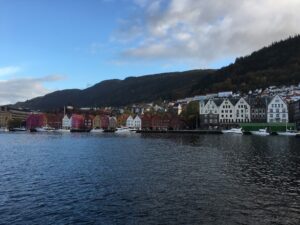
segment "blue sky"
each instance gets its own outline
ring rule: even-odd
[[[17,101],[29,99],[58,89],[75,88],[84,88],[106,79],[122,79],[128,76],[135,76],[172,71],[180,71],[199,68],[218,68],[233,62],[236,56],[248,54],[257,49],[274,41],[299,33],[298,22],[300,18],[298,14],[300,7],[299,1],[289,0],[284,2],[267,0],[263,3],[257,0],[226,0],[222,1],[186,0],[48,0],[0,0],[0,104],[12,103]],[[14,88],[18,88],[19,94],[13,94]]]

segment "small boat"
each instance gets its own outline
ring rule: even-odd
[[[225,134],[229,133],[238,134],[243,134],[242,128],[233,128],[229,130],[222,130],[222,133]]]
[[[16,132],[25,132],[26,130],[26,128],[24,127],[21,127],[17,128],[10,128],[9,131]]]
[[[297,131],[291,130],[287,130],[284,132],[277,132],[278,135],[285,136],[296,136],[297,135]]]
[[[36,132],[51,132],[55,131],[55,129],[51,127],[47,126],[43,127],[39,127],[35,128]]]
[[[0,132],[8,132],[9,130],[7,128],[3,127],[4,128],[0,128]]]
[[[258,131],[251,131],[251,134],[256,135],[263,136],[267,136],[271,134],[267,132],[267,128],[263,129],[259,129]]]
[[[122,127],[120,128],[116,128],[118,129],[114,132],[119,133],[128,133],[133,129],[126,127]]]
[[[102,133],[105,131],[103,129],[99,128],[95,128],[90,131],[92,133]]]
[[[68,129],[58,129],[56,130],[55,131],[55,132],[64,133],[70,133],[70,130]]]

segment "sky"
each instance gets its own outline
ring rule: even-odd
[[[27,100],[57,90],[75,88],[84,89],[105,79],[123,79],[129,76],[138,76],[166,72],[196,69],[219,68],[233,62],[236,57],[247,55],[256,50],[271,43],[300,33],[300,0],[294,0],[142,0],[0,0],[0,105]]]

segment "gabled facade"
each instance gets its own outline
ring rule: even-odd
[[[271,100],[268,105],[267,114],[267,122],[270,123],[284,123],[288,122],[288,107],[285,101],[278,95],[275,95]]]
[[[85,115],[84,118],[84,128],[88,130],[89,130],[93,128],[93,123],[94,117],[91,115]]]
[[[68,117],[68,115],[65,115],[62,120],[62,128],[65,129],[70,129],[72,124],[71,123],[71,118]]]
[[[96,115],[93,120],[93,128],[96,129],[100,129],[102,127],[101,124],[101,119],[100,115]]]
[[[71,118],[71,129],[76,129],[74,130],[83,129],[84,127],[84,117],[81,115],[77,114],[73,114]]]
[[[199,108],[200,115],[200,123],[202,127],[217,126],[219,123],[219,108],[220,100],[214,99],[210,99],[206,101],[200,101],[200,105],[199,103],[200,109]]]
[[[117,121],[116,117],[109,117],[109,122],[108,129],[116,129],[117,127]]]
[[[251,112],[249,103],[243,98],[240,98],[236,104],[235,105],[235,122],[238,123],[247,123],[251,122]]]
[[[26,122],[26,128],[28,129],[32,129],[39,128],[43,127],[47,125],[47,119],[45,115],[43,114],[31,114],[27,117]]]
[[[131,115],[127,118],[126,123],[126,127],[130,127],[130,128],[134,127],[134,120],[132,116]]]
[[[235,109],[235,104],[230,99],[226,98],[225,98],[221,104],[219,108],[219,120],[221,124],[231,124],[236,122]]]
[[[138,115],[134,118],[133,123],[133,127],[136,129],[140,130],[142,127],[142,120],[141,119]]]
[[[261,98],[255,98],[248,100],[250,101],[251,111],[251,122],[258,123],[266,123],[267,121],[267,99],[265,98],[259,97]]]

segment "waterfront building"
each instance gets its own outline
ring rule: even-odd
[[[284,123],[288,122],[288,107],[286,103],[279,95],[275,95],[271,100],[268,105],[267,112],[267,122],[270,123]]]
[[[93,123],[94,117],[91,115],[85,115],[84,118],[84,128],[88,130],[91,130],[93,127]]]
[[[127,118],[126,123],[126,127],[130,127],[130,128],[134,127],[134,120],[132,116],[131,115]]]
[[[102,128],[101,123],[101,116],[100,115],[96,115],[93,120],[93,127],[94,129],[98,129]]]
[[[29,129],[41,128],[46,126],[47,124],[47,119],[45,115],[46,114],[35,114],[33,113],[29,115],[26,120],[26,128]]]
[[[47,122],[47,126],[52,127],[50,128],[60,129],[62,126],[62,115],[60,114],[53,114],[47,113],[49,114],[45,114]]]
[[[140,130],[142,127],[142,122],[141,118],[137,115],[134,119],[132,125],[134,126],[131,126],[135,129],[136,129]]]
[[[249,99],[251,110],[251,122],[258,123],[266,123],[267,121],[267,98],[263,97],[259,97],[255,98],[251,98]]]
[[[109,120],[108,129],[116,129],[117,127],[117,121],[116,117],[112,116],[113,117],[109,117]]]
[[[237,99],[233,99],[225,98],[221,104],[220,103],[219,112],[219,118],[220,124],[232,124],[236,123],[236,117],[235,104],[236,104],[238,100]]]
[[[151,115],[148,114],[144,114],[141,119],[142,121],[142,129],[145,130],[151,130],[152,128],[152,120]]]
[[[235,122],[238,123],[247,123],[251,122],[251,112],[249,103],[248,103],[243,97],[239,99],[235,105]]]
[[[71,119],[67,114],[65,115],[64,116],[62,120],[62,128],[64,129],[68,129],[66,130],[71,129],[72,123]]]
[[[108,129],[109,127],[109,117],[105,115],[101,116],[100,115],[100,120],[101,124],[100,128],[104,129]]]
[[[218,126],[219,124],[219,107],[222,102],[222,100],[220,99],[210,99],[208,100],[204,100],[200,101],[199,105],[200,121],[201,127],[203,127],[207,128],[211,126]]]
[[[8,111],[7,107],[0,107],[0,128],[3,127],[8,127],[8,123],[10,119],[11,121],[12,116],[10,112]]]
[[[297,129],[300,129],[300,100],[297,101],[292,103],[291,103],[289,107],[289,114],[290,122],[292,122],[296,124]]]
[[[71,118],[71,129],[78,130],[83,129],[84,127],[84,117],[81,115],[77,114],[73,114]]]
[[[177,116],[173,116],[170,121],[169,128],[172,130],[181,130],[186,129],[186,124],[184,120]]]

